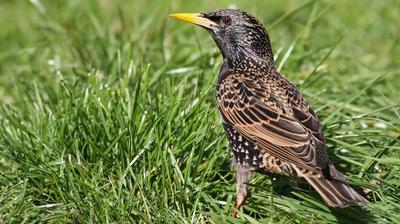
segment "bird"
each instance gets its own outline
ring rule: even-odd
[[[171,17],[201,26],[207,30],[214,40],[223,56],[223,60],[217,80],[215,97],[217,106],[221,116],[223,128],[226,132],[229,144],[233,153],[236,172],[236,204],[232,216],[237,217],[238,212],[248,197],[248,191],[247,186],[252,172],[280,174],[286,176],[292,176],[304,179],[316,190],[328,206],[342,208],[352,205],[361,205],[369,202],[348,184],[346,176],[337,170],[329,158],[325,145],[325,141],[321,122],[303,95],[295,85],[277,71],[269,36],[262,23],[255,17],[249,13],[236,9],[220,9],[214,11],[202,13],[178,13],[170,14]]]

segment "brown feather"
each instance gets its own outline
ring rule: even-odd
[[[250,74],[241,73],[228,76],[221,82],[220,87],[228,91],[224,91],[217,99],[220,111],[224,118],[226,123],[230,124],[241,134],[245,137],[254,141],[261,150],[285,161],[290,162],[298,166],[319,172],[328,166],[329,159],[324,148],[319,150],[320,145],[314,142],[319,139],[313,136],[312,132],[321,128],[317,119],[311,114],[298,110],[293,110],[287,101],[282,100],[283,97],[276,96],[271,94],[273,87],[269,86],[267,81],[262,77],[256,79]],[[309,128],[296,118],[295,114],[304,119],[314,119],[312,124]],[[291,91],[298,94],[296,89]],[[285,91],[275,91],[276,93]],[[322,154],[317,157],[317,153]],[[227,105],[232,105],[232,107],[226,106]],[[253,88],[257,88],[256,92]],[[316,161],[318,159],[323,161]]]

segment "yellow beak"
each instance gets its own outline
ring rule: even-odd
[[[182,20],[188,22],[205,27],[211,29],[214,27],[218,26],[217,24],[212,21],[208,19],[203,17],[202,14],[198,13],[173,13],[175,14],[170,14],[171,17]]]

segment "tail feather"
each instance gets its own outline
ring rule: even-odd
[[[369,201],[358,193],[351,187],[346,183],[341,181],[335,180],[329,180],[323,177],[317,177],[307,176],[309,177],[304,177],[308,183],[312,185],[313,187],[321,196],[328,205],[334,207],[342,207],[340,208],[346,207],[352,204],[364,204]]]

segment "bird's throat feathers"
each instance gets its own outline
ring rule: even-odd
[[[260,32],[255,33],[240,27],[241,28],[233,29],[229,30],[227,34],[222,35],[218,35],[211,32],[211,33],[223,56],[225,61],[228,63],[230,68],[241,66],[261,64],[268,65],[268,67],[274,67],[273,55],[270,43],[269,38],[263,27]]]

